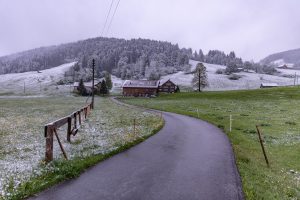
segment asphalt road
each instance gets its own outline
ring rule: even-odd
[[[227,137],[221,130],[206,122],[193,118],[181,115],[170,113],[164,113],[165,125],[161,131],[144,142],[124,152],[110,158],[89,169],[78,178],[63,183],[53,187],[46,191],[31,199],[56,200],[110,200],[114,199],[131,200],[180,200],[192,200],[196,199],[207,200],[227,200],[243,199],[242,187],[239,175],[236,167],[231,145]]]

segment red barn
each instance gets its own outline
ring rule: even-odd
[[[159,84],[160,83],[159,80],[150,81],[148,80],[126,80],[123,85],[123,96],[137,96],[135,97],[141,96],[145,97],[146,96],[151,96],[156,95],[158,94]]]

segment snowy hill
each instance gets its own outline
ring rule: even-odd
[[[72,62],[70,63],[64,64],[54,68],[40,71],[33,71],[29,72],[0,75],[0,95],[40,95],[63,94],[69,94],[72,89],[72,85],[57,85],[57,82],[64,79],[64,73],[77,62]],[[278,69],[282,74],[280,76],[243,72],[236,73],[242,77],[238,80],[232,80],[228,79],[228,75],[220,74],[216,74],[216,69],[224,69],[227,67],[220,65],[210,64],[204,63],[207,69],[209,85],[205,90],[211,91],[226,90],[253,89],[259,88],[261,83],[276,83],[281,86],[290,85],[294,85],[294,79],[292,76],[296,73],[300,74],[300,70],[282,69]],[[181,89],[192,90],[191,83],[194,74],[187,74],[183,71],[179,71],[179,72],[161,77],[161,83],[170,80],[179,85]],[[112,76],[113,87],[111,92],[114,94],[117,93],[121,93],[122,89],[122,85],[124,81],[119,78]],[[199,61],[190,60],[189,62],[191,66],[191,71],[193,71]],[[291,77],[283,77],[282,75],[289,76]],[[24,91],[24,83],[25,85],[25,94]]]
[[[49,94],[56,93],[56,94],[69,92],[71,90],[70,86],[62,85],[57,85],[57,82],[63,79],[65,72],[77,62],[72,62],[65,64],[50,69],[39,71],[33,71],[21,73],[16,73],[0,75],[0,95],[11,94],[19,95],[23,94],[30,95],[45,95]],[[25,94],[24,91],[24,86],[25,88]]]
[[[243,77],[238,80],[232,80],[228,79],[228,75],[220,74],[216,74],[216,69],[224,69],[227,67],[220,65],[210,64],[204,63],[207,69],[207,73],[208,77],[209,85],[205,90],[213,91],[224,90],[229,90],[252,89],[256,89],[260,87],[261,83],[276,83],[280,86],[293,85],[294,83],[294,78],[288,78],[286,77],[255,73],[243,72],[235,73]],[[180,86],[186,88],[190,90],[192,89],[191,84],[192,79],[194,74],[186,74],[182,71],[174,74],[166,75],[161,78],[162,82],[166,81],[169,79]],[[199,61],[190,60],[191,70],[194,70],[198,62]],[[295,73],[293,69],[292,71],[282,69],[281,72],[286,74],[289,73]]]
[[[291,50],[277,53],[270,55],[265,58],[261,60],[261,63],[266,64],[277,64],[281,65],[286,64],[294,65],[295,64],[300,63],[300,49],[293,49],[295,50]]]

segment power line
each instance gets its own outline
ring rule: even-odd
[[[102,37],[106,27],[107,23],[111,10],[112,6],[114,2],[114,0],[112,0],[110,6],[109,10],[106,17],[105,23],[102,30],[101,34],[101,38]]]
[[[110,28],[114,17],[116,13],[118,6],[120,2],[120,0],[118,0],[118,2],[116,6],[113,14],[111,19],[106,33],[108,34]]]

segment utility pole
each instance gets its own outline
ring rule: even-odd
[[[92,109],[94,109],[94,73],[95,63],[95,59],[93,59],[92,62]]]
[[[198,91],[201,92],[201,76],[200,69],[199,67],[197,74],[198,72],[197,76],[198,74]]]
[[[25,80],[24,82],[24,95],[25,93]]]

